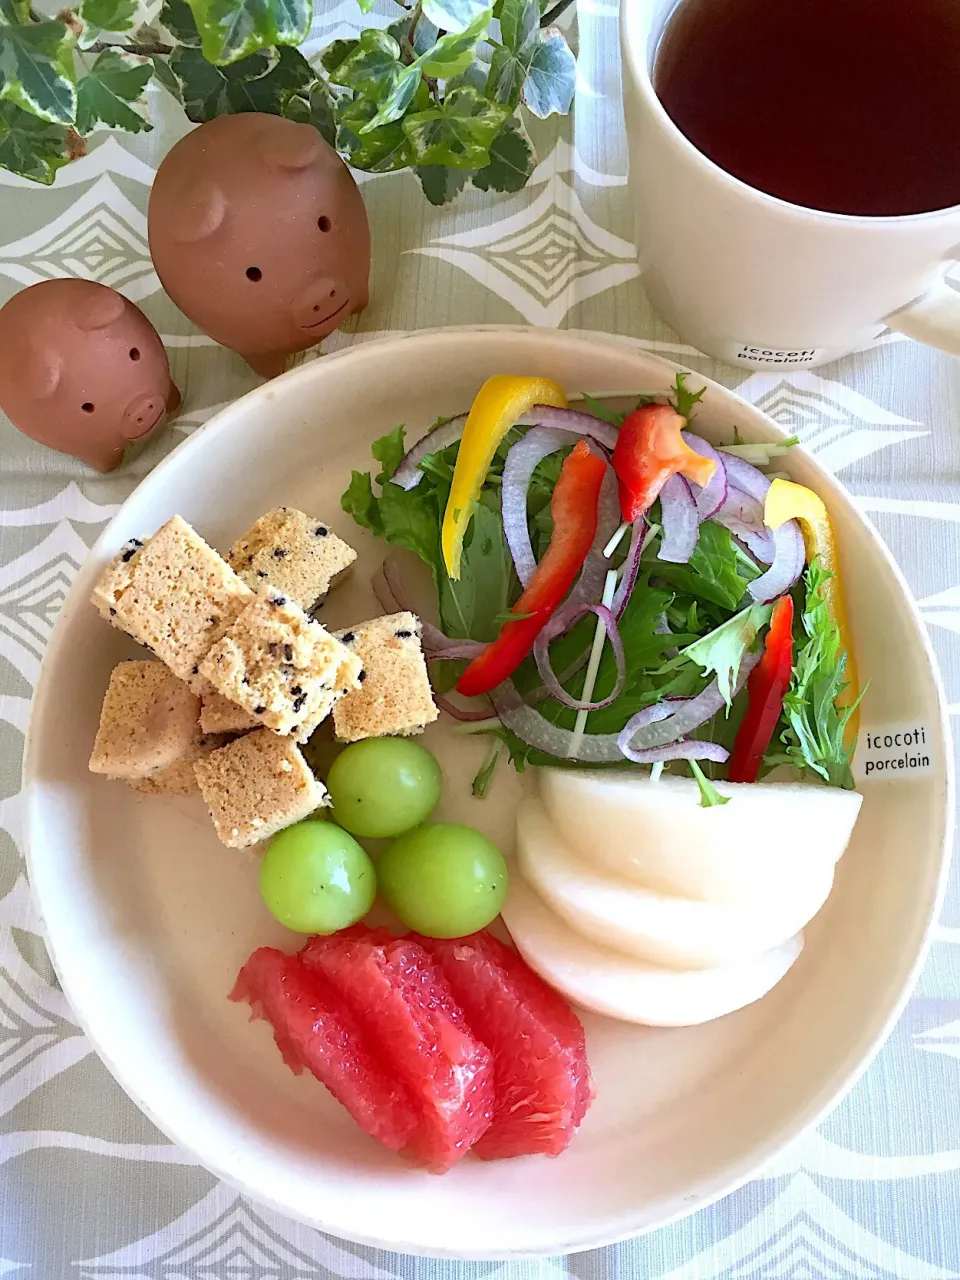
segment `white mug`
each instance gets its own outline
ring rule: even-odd
[[[922,214],[874,217],[844,215],[803,208],[756,190],[721,169],[693,146],[672,121],[654,92],[651,71],[661,32],[677,0],[620,0],[624,102],[639,263],[643,282],[654,306],[685,340],[717,359],[755,369],[812,367],[865,347],[888,327],[954,354],[960,354],[960,295],[944,281],[945,272],[960,256],[960,206]]]

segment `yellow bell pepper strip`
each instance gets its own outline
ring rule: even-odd
[[[678,473],[704,487],[715,474],[717,463],[695,452],[683,441],[681,433],[688,421],[670,405],[652,403],[642,406],[627,416],[621,425],[613,455],[613,466],[618,479],[622,520],[626,523],[633,523],[653,504],[666,481]]]
[[[450,579],[459,579],[463,540],[473,514],[473,506],[478,498],[496,451],[504,437],[522,415],[537,404],[560,408],[567,408],[566,396],[560,387],[549,378],[508,375],[494,375],[483,384],[472,405],[462,434],[449,497],[443,518],[441,541],[444,563]]]
[[[807,487],[781,479],[774,479],[765,499],[764,519],[767,526],[773,530],[790,519],[798,520],[803,534],[807,563],[817,558],[820,567],[829,574],[823,588],[825,600],[837,627],[842,648],[845,652],[847,685],[836,701],[838,706],[850,706],[856,699],[860,691],[854,651],[848,627],[838,553],[832,525],[822,499]],[[854,713],[848,726],[848,739],[856,736],[858,716]]]

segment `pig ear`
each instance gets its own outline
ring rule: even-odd
[[[84,331],[88,331],[106,328],[120,318],[124,311],[124,300],[120,294],[111,289],[105,287],[89,293],[77,307],[74,314],[77,326]]]
[[[283,170],[303,170],[321,158],[327,148],[316,129],[307,124],[297,124],[278,131],[270,130],[265,132],[260,141],[259,148],[262,159],[271,167]]]
[[[21,352],[16,364],[16,376],[35,399],[44,400],[52,397],[60,382],[62,371],[62,357],[56,349],[50,346],[38,346],[28,346]]]
[[[220,187],[211,180],[203,179],[182,194],[180,206],[172,220],[173,239],[179,243],[194,243],[210,236],[218,229],[224,220],[226,212],[226,198]]]

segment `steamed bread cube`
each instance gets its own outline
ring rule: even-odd
[[[102,705],[98,730],[89,763],[90,771],[115,778],[138,779],[153,775],[174,764],[195,742],[199,735],[199,701],[196,695],[161,662],[134,660],[120,663],[112,672]]]
[[[427,724],[437,719],[439,712],[434,702],[421,645],[421,623],[414,613],[400,612],[356,625],[346,632],[337,632],[338,638],[362,660],[363,674],[361,686],[340,700],[334,708],[334,725],[337,738],[345,742],[380,736],[410,736],[421,733]]]
[[[242,708],[214,690],[202,696],[200,711],[200,727],[205,734],[238,734],[246,732],[259,726],[260,721]]]
[[[362,662],[321,626],[309,618],[295,602],[273,590],[268,595],[254,598],[200,664],[200,671],[219,693],[252,715],[259,722],[281,734],[293,733],[309,720],[319,723],[343,694],[358,684]]]
[[[356,551],[336,535],[326,521],[314,518],[294,508],[281,507],[264,514],[231,548],[226,559],[239,576],[253,589],[261,592],[270,586],[287,595],[308,611],[349,568],[356,559]]]
[[[175,516],[143,544],[135,539],[127,544],[99,579],[90,598],[104,618],[145,646],[199,694],[207,687],[199,674],[199,664],[212,645],[222,637],[254,594],[213,549],[179,516]]]
[[[196,763],[224,745],[231,739],[228,734],[198,734],[196,739],[176,762],[164,769],[146,778],[127,780],[127,787],[141,794],[168,796],[185,796],[198,794],[199,788],[194,768]]]
[[[194,766],[196,779],[220,840],[230,848],[246,848],[305,818],[327,802],[326,788],[314,777],[294,741],[259,728],[197,761]]]

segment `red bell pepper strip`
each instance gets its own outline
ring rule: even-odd
[[[640,407],[626,417],[620,428],[612,459],[618,479],[622,520],[632,524],[653,504],[667,480],[678,472],[703,487],[712,477],[716,468],[715,461],[702,457],[682,440],[681,433],[688,421],[668,404],[652,403]]]
[[[784,697],[791,680],[793,664],[793,625],[794,607],[792,597],[788,595],[779,598],[774,607],[762,657],[747,680],[748,705],[737,734],[727,769],[730,782],[755,783],[766,750],[771,740],[782,710]]]
[[[551,501],[553,530],[548,548],[530,580],[511,612],[520,616],[504,623],[498,636],[469,665],[457,683],[457,690],[467,696],[476,696],[490,691],[513,674],[531,650],[539,633],[565,598],[589,552],[597,532],[599,495],[607,464],[581,439],[564,461]]]

